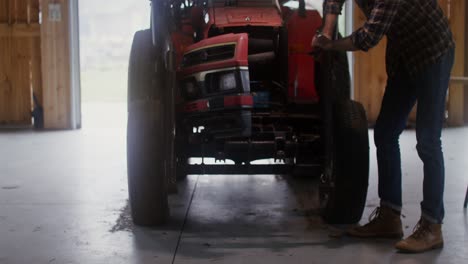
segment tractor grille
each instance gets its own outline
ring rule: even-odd
[[[235,44],[229,44],[227,45],[217,46],[203,49],[191,52],[184,55],[183,64],[184,67],[188,67],[200,64],[231,59],[235,56]]]

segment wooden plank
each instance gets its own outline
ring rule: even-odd
[[[465,18],[465,10],[466,4],[465,0],[451,0],[450,5],[449,22],[453,32],[456,45],[454,66],[452,71],[452,75],[457,76],[464,76],[465,70],[465,31],[466,27]],[[464,117],[464,112],[465,98],[463,86],[462,84],[451,84],[449,92],[448,113],[448,122],[449,126],[459,126],[464,125],[465,118]]]
[[[8,0],[7,6],[8,10],[7,9],[8,19],[8,24],[12,24],[13,23],[13,19],[15,16],[14,7],[15,3],[14,5],[14,0]]]
[[[32,125],[31,115],[32,105],[32,88],[41,89],[40,78],[41,73],[40,54],[40,42],[39,5],[38,0],[24,0],[20,1],[12,0],[0,0],[1,11],[0,36],[0,124],[25,126],[24,125]]]
[[[380,109],[382,100],[386,85],[387,77],[385,65],[385,58],[386,40],[382,40],[380,44],[368,52],[356,52],[355,56],[354,75],[355,99],[363,104],[368,116],[369,123],[374,124],[377,119]],[[364,15],[355,3],[354,7],[355,13],[354,26],[355,24],[355,30],[362,26],[366,19]]]
[[[461,84],[468,85],[468,77],[451,77],[451,80],[450,78],[451,83]],[[467,88],[468,88],[468,87],[464,87]]]
[[[11,69],[10,64],[11,61],[9,56],[10,52],[10,39],[5,37],[0,37],[0,124],[5,120],[7,120],[8,109],[7,107],[10,91],[11,93],[11,84],[9,78],[9,73]],[[8,23],[9,0],[0,0],[0,23]]]
[[[32,91],[41,106],[43,105],[42,72],[41,47],[40,28],[39,29],[39,35],[32,38],[30,45],[31,53],[31,73]],[[28,19],[28,23],[33,24],[39,23],[39,17],[40,9],[39,0],[30,0],[28,7],[29,8]]]
[[[28,38],[35,37],[40,37],[40,26],[37,22],[33,24],[15,24],[11,25],[5,24],[0,24],[0,37],[24,37]]]
[[[9,0],[0,0],[0,23],[8,23],[8,20]]]
[[[12,94],[11,71],[12,70],[11,63],[11,38],[7,37],[0,37],[0,124],[7,123],[10,119],[10,107]],[[10,0],[0,0],[0,23],[9,23],[10,19]]]
[[[27,39],[26,37],[29,53],[29,66],[30,88],[30,98],[32,110],[34,111],[35,103],[32,96],[35,96],[40,106],[42,106],[42,71],[41,58],[40,25],[39,26],[40,15],[39,0],[27,0],[26,5],[26,22],[29,28],[34,28],[39,25],[35,30],[33,35],[32,33]]]
[[[9,3],[9,24],[13,24],[16,23],[17,15],[17,0],[10,0]]]
[[[69,25],[69,4],[67,0],[40,0],[42,14],[41,39],[41,46],[43,77],[44,126],[48,129],[67,129],[71,128],[71,101],[70,74]],[[60,12],[60,19],[50,17],[49,10],[50,4],[58,4]]]
[[[30,65],[28,42],[13,38],[1,38],[0,47],[0,57],[3,58],[0,67],[0,99],[2,107],[0,109],[0,123],[11,125],[31,125],[31,99],[29,69]]]
[[[9,104],[12,91],[10,77],[9,79],[11,68],[11,58],[9,54],[11,54],[11,47],[10,38],[0,37],[0,125],[8,120],[9,108]],[[0,23],[8,23],[9,19],[9,0],[0,0]]]
[[[17,21],[21,20],[20,16],[24,16],[25,12],[26,6],[24,1],[19,1],[9,0],[7,3],[3,2],[1,6],[5,7],[2,19],[7,25],[3,24],[0,28],[1,35],[0,48],[2,51],[1,58],[3,56],[1,69],[0,84],[1,95],[0,102],[3,106],[1,110],[0,123],[19,125],[31,125],[31,100],[30,55],[29,40],[24,38],[17,38],[17,36],[22,34],[29,35],[34,31],[38,32],[39,25],[31,26],[13,24]]]
[[[23,124],[28,125],[32,124],[31,117],[32,104],[31,103],[31,89],[30,82],[31,84],[30,73],[30,56],[29,43],[23,39],[17,38],[12,38],[12,66],[13,70],[12,75],[12,85],[13,89],[12,102],[11,106],[13,123],[18,124]]]
[[[29,0],[30,2],[28,6],[29,11],[28,18],[28,23],[32,24],[37,23],[39,23],[39,17],[40,11],[39,0]]]
[[[465,76],[468,76],[468,30],[468,26],[465,26]],[[465,97],[464,102],[464,117],[465,125],[468,124],[468,93],[466,89],[465,89],[464,96]],[[465,4],[465,25],[467,25],[468,23],[468,4]],[[466,88],[468,88],[468,84],[466,84],[465,87]]]
[[[0,124],[6,123],[10,121],[10,106],[12,99],[12,89],[11,74],[12,68],[11,61],[11,38],[0,37]]]
[[[14,23],[17,24],[24,23],[28,23],[28,5],[29,5],[31,0],[15,0],[15,15],[16,15]]]
[[[36,97],[40,105],[43,106],[43,98],[42,75],[42,70],[41,47],[41,40],[40,36],[31,39],[33,40],[30,42],[31,58],[31,78],[32,92]]]

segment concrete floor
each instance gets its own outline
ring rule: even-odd
[[[444,227],[445,249],[423,254],[413,255],[396,253],[392,246],[395,240],[365,240],[346,237],[335,238],[336,230],[323,224],[316,213],[315,190],[308,180],[297,181],[274,175],[238,176],[190,176],[186,182],[179,184],[179,194],[171,197],[172,223],[166,227],[155,229],[133,227],[129,217],[127,202],[125,145],[125,105],[117,104],[97,105],[89,104],[84,107],[84,129],[77,131],[54,132],[0,131],[0,263],[115,263],[328,263],[468,263],[468,218],[462,204],[468,182],[468,128],[448,129],[444,131],[444,147],[446,155],[446,219]],[[410,234],[419,217],[419,202],[421,198],[422,165],[416,155],[414,131],[407,131],[402,136],[404,183],[404,221],[406,235]],[[372,151],[370,186],[364,221],[378,203],[376,187],[376,169],[374,149]]]

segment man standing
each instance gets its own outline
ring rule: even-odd
[[[444,120],[446,95],[454,59],[454,43],[448,22],[436,0],[355,0],[368,18],[364,25],[347,38],[331,41],[338,17],[346,0],[324,0],[324,13],[325,19],[322,32],[316,35],[312,41],[313,48],[327,50],[366,51],[378,44],[385,34],[388,39],[386,58],[386,64],[388,79],[380,113],[375,126],[374,135],[377,152],[380,206],[375,210],[367,224],[350,230],[349,235],[360,237],[381,237],[400,238],[404,235],[400,215],[402,204],[402,179],[399,137],[406,125],[407,118],[414,105],[418,101],[416,127],[417,151],[424,164],[423,201],[421,203],[421,218],[414,230],[413,234],[395,245],[398,250],[408,252],[420,252],[443,247],[443,240],[441,226],[444,216],[443,192],[444,188],[444,162],[441,144],[441,132]]]

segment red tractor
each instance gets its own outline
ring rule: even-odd
[[[367,120],[362,104],[350,100],[350,80],[346,53],[325,52],[316,59],[310,55],[310,41],[322,23],[321,15],[303,0],[286,2],[271,0],[151,0],[152,17],[150,29],[137,32],[134,37],[129,66],[127,151],[129,196],[133,220],[136,224],[148,226],[163,224],[169,217],[168,191],[176,180],[183,180],[187,174],[302,174],[319,177],[319,194],[324,219],[330,223],[344,224],[357,222],[361,218],[367,194],[369,162],[369,150]],[[264,159],[276,161],[262,165],[255,161]],[[214,159],[222,163],[205,163],[206,158]],[[195,165],[192,158],[201,158],[202,162]]]

